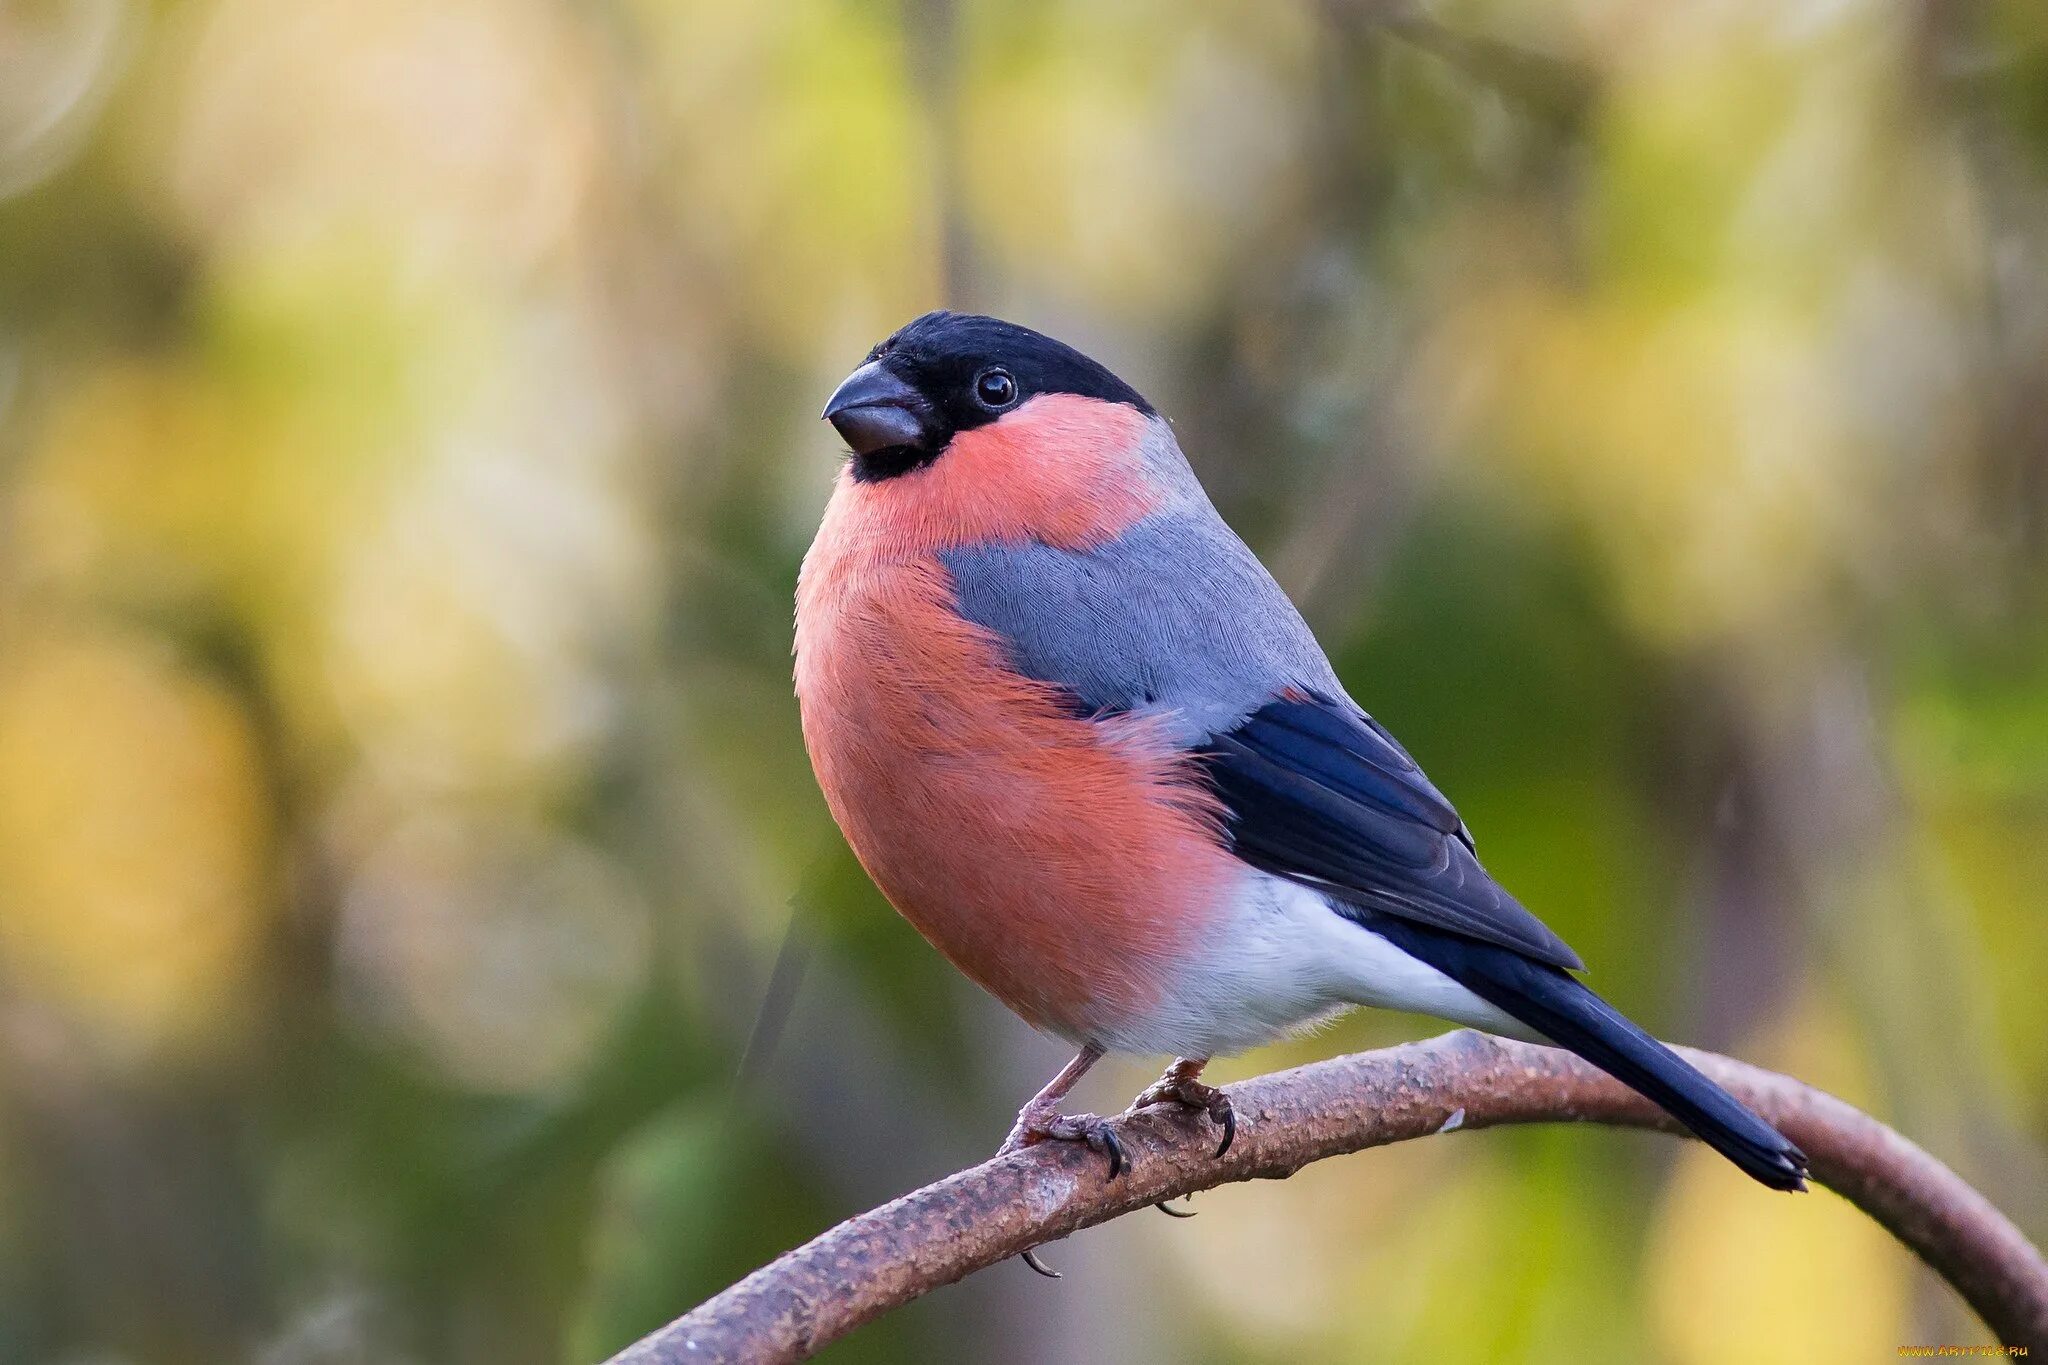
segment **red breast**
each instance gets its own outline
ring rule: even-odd
[[[1048,394],[991,425],[957,435],[943,459],[913,475],[865,485],[843,475],[799,579],[796,680],[806,742],[829,805],[859,859],[895,907],[960,969],[1032,1023],[1079,1040],[1112,1028],[1152,1006],[1213,915],[1230,867],[1217,842],[1212,804],[1189,780],[1185,759],[1154,739],[1142,719],[1080,720],[1063,708],[1055,690],[1009,669],[999,640],[955,612],[952,583],[936,552],[951,545],[1033,539],[1078,550],[1119,534],[1152,505],[1135,453],[1147,419],[1125,406]]]

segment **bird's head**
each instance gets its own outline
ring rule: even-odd
[[[879,344],[833,394],[823,412],[852,450],[852,477],[874,483],[915,473],[941,460],[961,436],[993,426],[1020,432],[1056,410],[1069,428],[1096,408],[1108,434],[1121,434],[1133,428],[1132,416],[1151,418],[1155,411],[1141,395],[1102,365],[1069,346],[1023,326],[980,315],[935,311],[917,318]]]
[[[848,514],[906,549],[1029,537],[1057,544],[1082,545],[1112,536],[1171,497],[1171,485],[1190,478],[1164,421],[1141,395],[1104,366],[1052,337],[991,317],[942,311],[921,315],[878,345],[832,395],[823,412],[852,452],[842,486]]]

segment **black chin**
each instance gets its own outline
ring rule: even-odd
[[[870,483],[883,481],[913,472],[930,464],[938,457],[938,451],[910,445],[894,445],[854,454],[851,461],[851,475],[856,482]]]

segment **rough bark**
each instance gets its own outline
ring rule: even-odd
[[[1573,1121],[1680,1131],[1661,1110],[1577,1058],[1560,1051],[1460,1031],[1427,1042],[1328,1060],[1230,1086],[1240,1121],[1235,1145],[1217,1160],[1215,1131],[1202,1116],[1154,1108],[1122,1119],[1117,1130],[1135,1169],[1111,1182],[1099,1156],[1071,1144],[1047,1144],[984,1162],[840,1224],[753,1274],[616,1356],[610,1365],[669,1365],[800,1360],[883,1313],[1022,1251],[1152,1204],[1229,1182],[1284,1177],[1322,1158],[1450,1131],[1523,1123]],[[1813,1176],[1877,1220],[1951,1285],[2005,1344],[2048,1351],[2048,1262],[1985,1198],[1923,1150],[1851,1106],[1789,1078],[1715,1055],[1688,1051],[1692,1061],[1779,1126],[1810,1158]]]

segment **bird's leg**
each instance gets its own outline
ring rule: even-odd
[[[1084,1047],[1022,1110],[997,1155],[1006,1154],[1046,1140],[1081,1141],[1107,1159],[1112,1180],[1126,1168],[1123,1150],[1108,1120],[1092,1114],[1064,1115],[1059,1112],[1060,1103],[1076,1083],[1103,1055],[1101,1048],[1091,1045]]]
[[[1197,1079],[1207,1063],[1207,1058],[1178,1058],[1165,1070],[1160,1079],[1136,1098],[1131,1106],[1134,1111],[1153,1104],[1172,1103],[1203,1111],[1224,1130],[1216,1155],[1221,1158],[1231,1146],[1236,1132],[1236,1120],[1230,1099],[1222,1089],[1202,1083]]]

